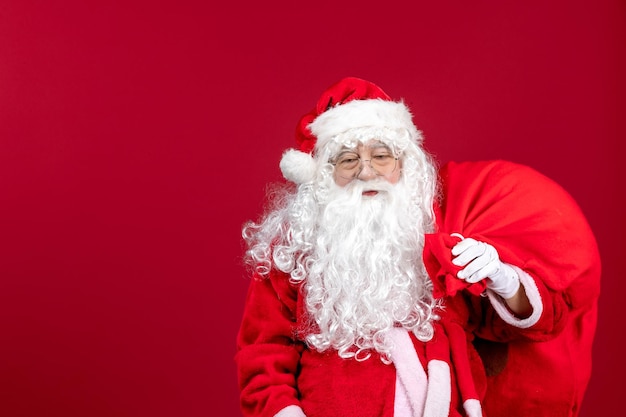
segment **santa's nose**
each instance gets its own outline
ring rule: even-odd
[[[370,180],[376,178],[377,175],[373,168],[372,168],[369,160],[362,160],[360,170],[357,176],[358,179],[363,180]]]

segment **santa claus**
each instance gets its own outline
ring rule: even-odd
[[[599,283],[599,263],[594,238],[576,204],[559,186],[528,167],[501,161],[448,164],[439,170],[422,146],[422,138],[405,103],[392,101],[377,85],[357,78],[345,78],[324,92],[314,109],[300,120],[297,131],[298,148],[286,151],[281,160],[281,171],[289,182],[271,194],[271,205],[259,222],[245,224],[243,234],[248,246],[246,257],[253,273],[238,339],[237,361],[243,415],[288,417],[483,416],[575,416],[590,374],[590,356]]]

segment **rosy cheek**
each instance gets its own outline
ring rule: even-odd
[[[389,182],[393,184],[394,184],[398,183],[401,177],[402,173],[402,165],[400,161],[395,171],[390,174]]]
[[[386,176],[385,177],[385,178],[389,183],[394,184],[398,183],[401,174],[400,171],[397,170],[392,173]]]
[[[352,181],[344,178],[342,178],[336,175],[334,175],[334,180],[336,184],[342,187],[346,186],[346,185]]]

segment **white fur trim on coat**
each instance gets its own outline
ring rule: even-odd
[[[315,149],[322,149],[334,136],[354,128],[368,128],[407,129],[413,138],[418,137],[418,132],[412,121],[412,116],[407,106],[402,102],[396,102],[379,99],[370,99],[366,100],[353,100],[347,103],[333,107],[320,115],[308,126],[317,139]]]
[[[486,292],[493,307],[501,318],[507,323],[516,327],[525,329],[531,327],[539,321],[543,311],[543,305],[537,285],[532,277],[527,273],[518,267],[510,265],[517,273],[520,279],[520,283],[523,287],[533,309],[532,315],[524,319],[517,318],[507,307],[505,300],[489,289]]]
[[[394,417],[413,417],[422,415],[426,398],[426,391],[428,384],[426,374],[416,353],[415,348],[407,330],[403,328],[393,328],[387,333],[393,342],[393,348],[391,354],[391,358],[396,370],[396,390],[394,402]]]
[[[446,362],[439,360],[432,360],[428,362],[428,389],[424,412],[424,417],[445,417],[449,416],[451,400],[451,382],[450,367]]]
[[[295,405],[291,405],[286,407],[276,414],[275,413],[274,417],[306,417],[306,416],[303,411],[300,407]]]
[[[468,417],[483,417],[482,408],[479,400],[475,399],[468,399],[463,403],[463,407]]]

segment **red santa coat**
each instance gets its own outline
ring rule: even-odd
[[[500,161],[445,165],[441,171],[444,198],[436,209],[439,233],[459,233],[494,245],[505,262],[518,266],[528,274],[525,285],[532,286],[531,297],[540,302],[540,318],[526,326],[513,318],[493,295],[488,298],[474,296],[468,291],[459,291],[447,301],[453,312],[444,320],[460,321],[467,332],[466,355],[469,360],[461,379],[467,380],[467,367],[486,416],[572,416],[576,414],[590,374],[591,344],[595,330],[596,308],[599,284],[599,259],[594,239],[578,207],[561,187],[529,168]],[[290,284],[286,275],[274,270],[268,278],[255,277],[251,282],[238,339],[237,363],[243,413],[247,416],[272,416],[302,408],[308,417],[356,416],[389,417],[394,415],[396,392],[396,367],[385,365],[375,356],[364,362],[340,359],[335,351],[321,353],[308,349],[294,332],[304,316],[298,288]],[[449,360],[452,369],[450,415],[464,415],[454,361]],[[417,356],[423,365],[429,360],[425,345],[412,338]],[[438,324],[435,334],[443,334]],[[478,358],[477,351],[483,356],[483,362]],[[452,349],[461,349],[457,342]]]

